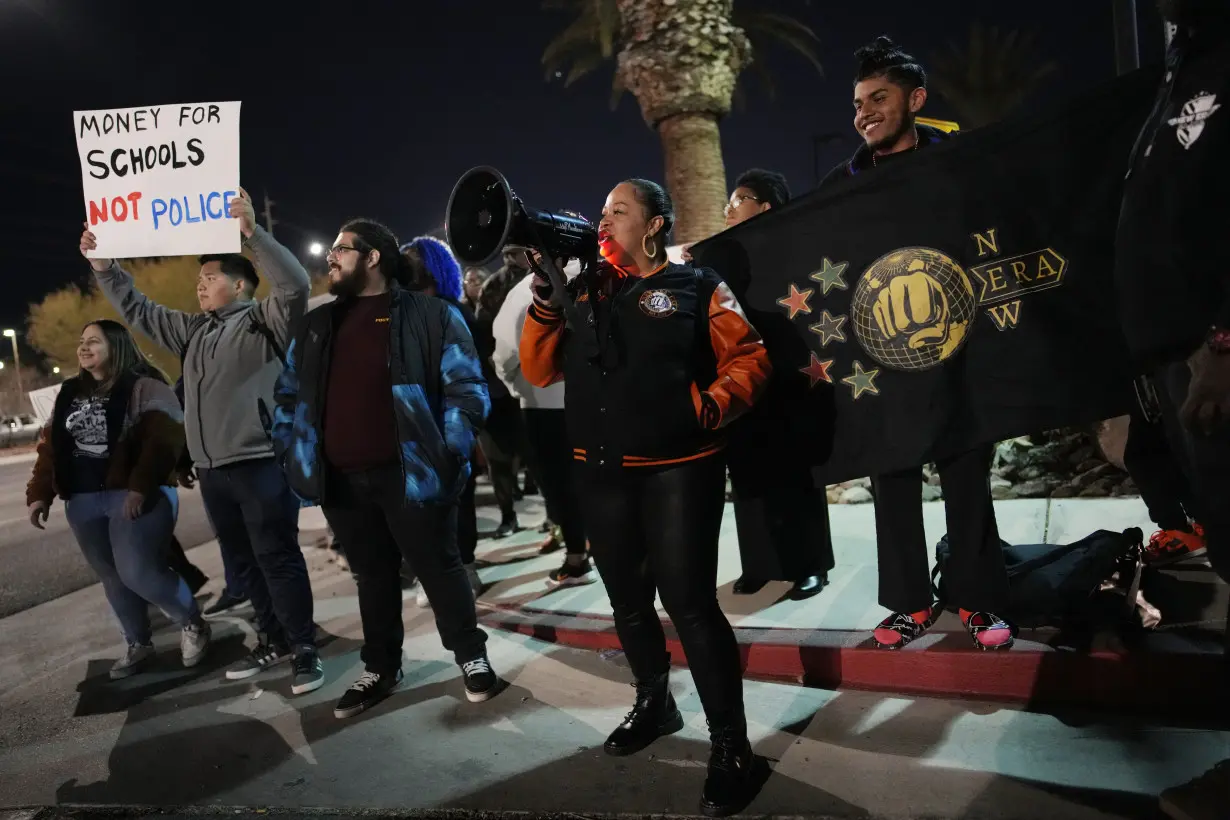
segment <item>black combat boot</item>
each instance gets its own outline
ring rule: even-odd
[[[718,726],[710,723],[711,751],[700,807],[703,814],[710,817],[725,817],[742,811],[752,799],[754,786],[753,775],[754,758],[743,719]]]
[[[634,685],[637,694],[635,704],[622,723],[612,733],[604,744],[605,751],[612,756],[631,755],[643,749],[660,737],[680,731],[683,726],[683,719],[669,690],[668,673],[664,672],[645,681],[637,681]]]

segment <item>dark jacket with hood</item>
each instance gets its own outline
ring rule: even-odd
[[[1127,172],[1116,247],[1116,291],[1123,332],[1134,355],[1145,368],[1188,357],[1213,327],[1230,328],[1230,267],[1223,239],[1230,221],[1230,77],[1230,27],[1222,23],[1177,32],[1170,48],[1155,105],[1138,139]]]
[[[875,167],[871,151],[864,142],[851,158],[832,169],[822,180],[819,187],[823,188],[841,179],[852,176]],[[952,135],[942,130],[926,125],[915,125],[918,136],[917,148],[923,148],[950,139]],[[895,161],[915,150],[911,149],[878,158],[877,162],[888,162]]]

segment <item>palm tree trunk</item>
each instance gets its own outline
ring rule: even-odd
[[[656,125],[662,144],[665,167],[665,183],[674,201],[677,219],[674,234],[675,243],[688,243],[702,240],[724,229],[723,205],[727,199],[725,167],[722,155],[717,117],[707,113],[681,113],[662,120]]]

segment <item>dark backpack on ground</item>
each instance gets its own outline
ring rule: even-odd
[[[1097,608],[1096,595],[1103,583],[1119,571],[1119,585],[1127,590],[1127,602],[1134,602],[1139,587],[1141,567],[1139,559],[1143,537],[1141,529],[1131,528],[1122,532],[1100,530],[1072,544],[1011,545],[1001,541],[1009,580],[1010,596],[1005,611],[996,613],[1018,627],[1031,628],[1079,623],[1089,618]],[[936,566],[933,572],[933,589],[941,602],[947,601],[943,583],[943,572],[951,554],[946,534],[936,546]],[[1132,606],[1125,605],[1124,613],[1132,612]]]

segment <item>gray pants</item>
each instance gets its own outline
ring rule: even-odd
[[[131,645],[149,645],[152,640],[148,611],[149,603],[158,607],[180,627],[199,616],[199,609],[185,581],[167,566],[166,549],[174,528],[178,499],[174,488],[162,488],[159,497],[150,510],[134,520],[125,517],[122,509],[127,490],[116,490],[73,495],[66,503],[66,518],[86,560],[99,576],[109,603],[118,620],[125,639]]]

